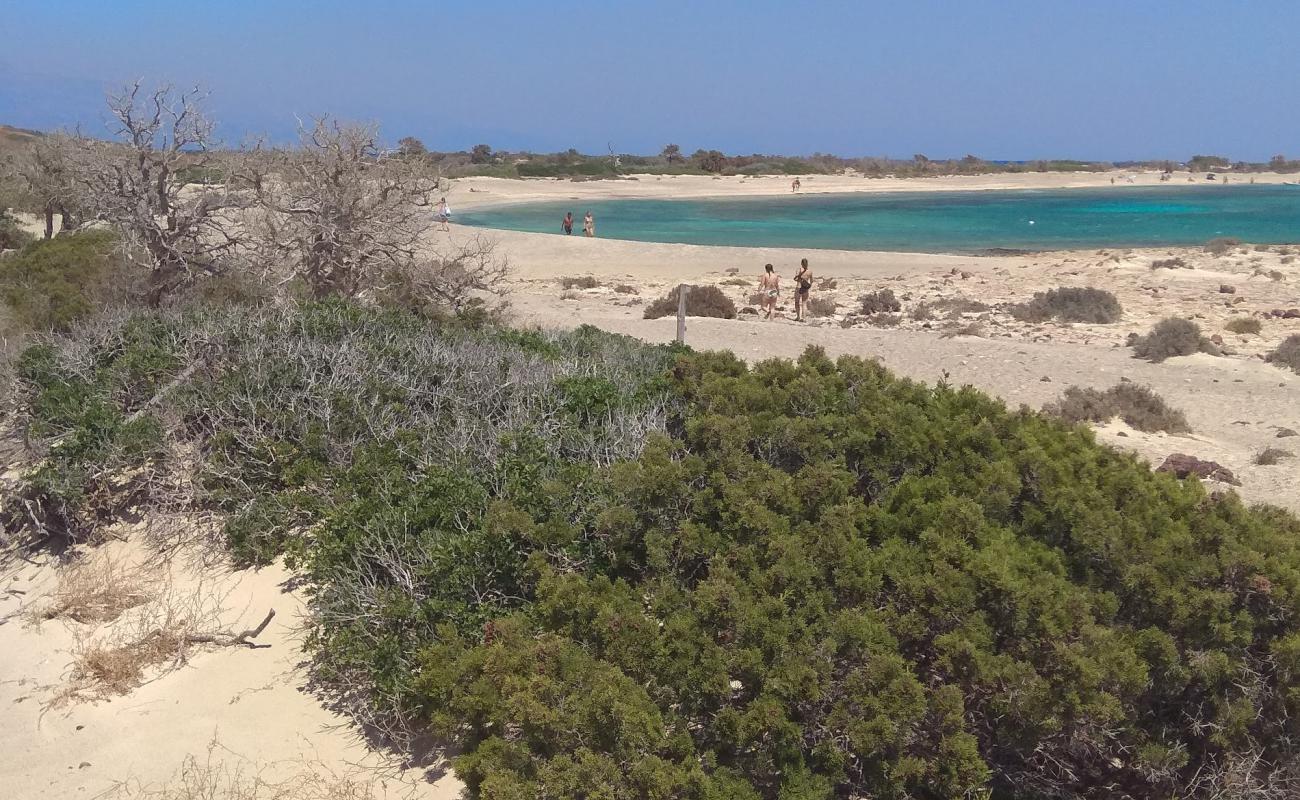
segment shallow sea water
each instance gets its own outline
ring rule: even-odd
[[[598,235],[603,238],[713,245],[964,253],[1001,249],[1033,250],[1196,245],[1218,237],[1234,237],[1250,243],[1300,243],[1300,186],[1243,184],[1224,186],[1119,187],[1102,189],[974,191],[820,195],[809,194],[759,198],[670,200],[624,199],[587,202],[563,201],[489,208],[456,215],[457,222],[484,227],[558,234],[565,211],[575,213],[575,235],[580,235],[583,215],[589,210],[595,214]]]

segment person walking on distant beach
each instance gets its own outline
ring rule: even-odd
[[[585,215],[583,231],[586,237],[594,237],[595,233],[594,215],[589,211]]]
[[[797,177],[793,179],[791,186],[792,186],[792,192],[797,193],[801,187],[801,180]]]
[[[439,230],[444,231],[449,231],[449,227],[448,223],[451,214],[451,210],[444,196],[439,201],[436,208],[436,219],[439,225]]]
[[[809,295],[812,284],[813,277],[807,257],[801,260],[800,267],[794,278],[795,284],[795,303],[796,321],[804,321],[803,312],[809,300]]]
[[[562,230],[565,235],[571,235],[573,227],[573,215],[571,211],[566,213],[562,223]]]
[[[772,319],[779,293],[779,276],[775,273],[773,265],[769,263],[765,265],[765,274],[761,277],[760,288],[763,295],[762,303],[766,310],[765,319]]]

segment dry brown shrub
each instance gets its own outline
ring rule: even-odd
[[[1203,335],[1199,326],[1190,319],[1171,317],[1158,322],[1147,335],[1135,338],[1132,343],[1135,357],[1158,363],[1172,357],[1191,355],[1198,352],[1204,352],[1214,355],[1219,355],[1218,348]]]
[[[741,286],[746,287],[750,285],[750,281],[744,278],[736,277],[732,277],[720,281],[720,285],[727,286]]]
[[[1262,329],[1262,324],[1259,319],[1251,317],[1239,317],[1228,321],[1225,325],[1225,329],[1230,332],[1245,335],[1252,335],[1261,333]]]
[[[978,322],[961,325],[953,324],[946,325],[941,332],[941,338],[954,338],[960,336],[978,337],[981,338],[984,336],[984,327]]]
[[[1089,422],[1104,423],[1117,416],[1133,428],[1145,432],[1163,431],[1173,433],[1185,433],[1191,430],[1183,412],[1168,406],[1161,397],[1148,387],[1122,381],[1104,392],[1095,389],[1070,386],[1064,392],[1061,399],[1044,407],[1043,412],[1072,423]]]
[[[716,286],[690,286],[686,299],[686,312],[687,316],[734,319],[738,313],[735,304]],[[675,315],[678,309],[679,287],[674,287],[667,295],[655,301],[645,308],[644,318],[652,319]]]
[[[1266,361],[1288,367],[1294,371],[1300,374],[1300,334],[1291,334],[1277,348],[1266,355]]]
[[[1241,240],[1230,237],[1221,237],[1209,241],[1205,246],[1205,251],[1216,256],[1222,256],[1235,251],[1242,245]]]
[[[1254,458],[1254,464],[1264,466],[1272,466],[1278,464],[1280,461],[1294,457],[1294,453],[1285,449],[1269,447],[1257,454]]]
[[[61,570],[57,589],[51,595],[52,604],[38,612],[41,619],[67,618],[85,624],[109,622],[118,618],[123,612],[148,602],[156,589],[156,581],[152,580],[144,569],[106,553],[98,552],[84,557]]]
[[[561,279],[561,284],[564,289],[592,289],[597,288],[602,285],[599,280],[592,276],[569,276]]]
[[[809,299],[807,306],[807,311],[811,316],[818,317],[827,317],[832,316],[836,313],[837,305],[833,299],[821,297]]]
[[[629,294],[636,295],[640,292],[634,287],[627,284],[619,284],[614,287],[614,292],[621,294]]]
[[[865,294],[859,298],[860,306],[860,312],[865,315],[870,315],[885,312],[897,312],[901,310],[901,304],[891,289],[885,289]]]

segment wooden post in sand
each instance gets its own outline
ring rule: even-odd
[[[676,341],[683,344],[685,340],[686,324],[686,301],[690,286],[681,283],[678,288],[679,300],[677,314],[677,330]]]

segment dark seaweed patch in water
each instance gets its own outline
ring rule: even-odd
[[[975,255],[980,256],[988,256],[992,257],[999,256],[1023,256],[1035,254],[1037,251],[1024,249],[995,247],[993,248],[988,248],[976,251]]]

